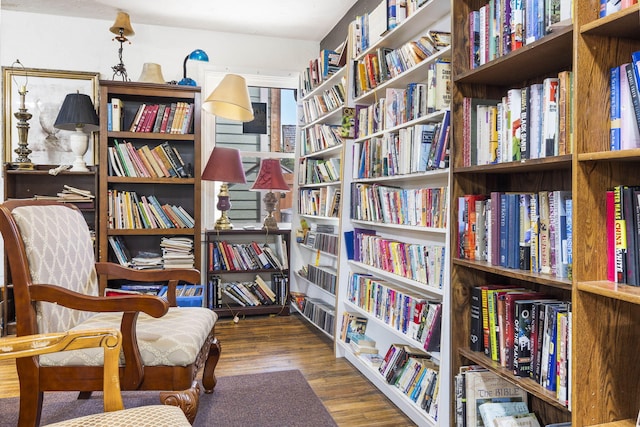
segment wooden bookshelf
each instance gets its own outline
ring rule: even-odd
[[[606,248],[604,236],[606,220],[604,206],[605,192],[617,185],[640,185],[638,150],[609,151],[610,98],[609,69],[631,61],[631,53],[640,50],[640,28],[638,3],[601,19],[590,1],[578,1],[574,6],[574,68],[575,114],[574,121],[576,152],[573,161],[574,212],[575,224],[573,245],[575,249],[573,303],[574,340],[573,353],[573,400],[572,419],[573,425],[633,425],[633,421],[621,421],[637,418],[640,407],[640,382],[633,380],[640,377],[640,358],[635,344],[640,340],[640,316],[638,288],[607,281]]]
[[[290,272],[288,263],[290,248],[290,229],[283,229],[267,232],[252,224],[255,229],[212,230],[205,230],[205,241],[206,297],[206,306],[213,310],[221,317],[227,317],[270,314],[285,315],[290,315],[289,288]],[[272,266],[272,268],[250,268],[240,260],[240,264],[245,268],[233,269],[226,268],[224,264],[220,259],[219,244],[223,243],[227,245],[248,247],[253,241],[260,246],[268,245],[278,257],[282,261],[286,263],[282,269]],[[242,305],[233,300],[222,291],[223,285],[230,282],[251,282],[255,281],[255,276],[259,276],[269,285],[276,296],[276,301],[272,303],[248,304]],[[275,274],[284,277],[284,282],[276,283]],[[286,258],[281,255],[283,251],[287,254]],[[236,224],[238,228],[243,224]]]
[[[110,81],[100,81],[100,145],[99,150],[101,166],[99,177],[99,197],[100,201],[98,234],[99,238],[99,261],[116,261],[108,242],[110,236],[121,236],[132,257],[141,252],[163,253],[160,246],[162,237],[187,237],[193,240],[194,268],[201,269],[201,182],[200,178],[201,160],[201,124],[200,115],[201,95],[199,87],[193,87],[162,84]],[[177,149],[185,164],[190,166],[190,175],[186,177],[164,177],[117,176],[110,162],[108,149],[114,146],[116,140],[121,144],[125,141],[131,143],[136,150],[144,145],[153,148],[165,142]],[[115,219],[114,206],[109,203],[109,195],[111,191],[125,192],[135,192],[139,196],[154,195],[160,203],[180,206],[186,210],[196,223],[193,227],[147,228],[140,226],[117,227],[113,225]],[[163,104],[168,105],[178,102],[193,104],[193,123],[185,133],[149,132],[131,132],[130,127],[141,104]],[[120,131],[109,130],[109,104],[113,98],[123,100],[123,123]],[[123,210],[123,214],[131,214],[132,210]]]

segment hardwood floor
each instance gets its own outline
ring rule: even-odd
[[[289,316],[265,316],[247,317],[234,324],[230,318],[221,318],[216,325],[217,335],[222,345],[222,355],[216,371],[218,377],[292,369],[297,369],[301,371],[311,386],[340,426],[387,426],[391,427],[414,426],[415,424],[400,411],[362,375],[348,362],[342,358],[336,359],[333,354],[333,344],[328,338],[297,315]],[[18,396],[18,386],[15,365],[10,362],[0,362],[0,397]]]

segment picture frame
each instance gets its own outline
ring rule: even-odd
[[[89,95],[94,105],[98,111],[99,72],[55,70],[11,67],[2,67],[3,77],[4,123],[3,134],[5,162],[14,162],[18,155],[14,151],[18,146],[17,120],[13,114],[18,111],[20,103],[19,87],[26,84],[25,107],[32,116],[29,120],[28,147],[33,152],[28,156],[32,163],[47,165],[71,165],[75,158],[69,147],[69,135],[73,132],[56,129],[53,126],[60,108],[67,94],[77,92]],[[97,165],[97,153],[96,146],[97,136],[95,132],[90,136],[89,148],[84,158],[88,165]]]

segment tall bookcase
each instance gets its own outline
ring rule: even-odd
[[[470,67],[469,38],[469,13],[488,3],[475,1],[455,1],[452,12],[454,21],[452,78],[453,82],[452,117],[453,134],[452,147],[452,224],[458,230],[459,217],[458,198],[467,195],[483,195],[487,197],[493,192],[537,193],[541,191],[572,190],[572,155],[566,155],[500,163],[465,166],[463,145],[466,122],[464,117],[463,98],[500,99],[507,95],[508,90],[542,82],[545,77],[557,77],[558,72],[572,70],[573,59],[572,52],[573,30],[570,26],[550,34],[534,42],[475,68]],[[456,319],[452,324],[452,371],[455,375],[462,365],[479,364],[527,391],[529,395],[529,409],[537,414],[543,424],[571,420],[571,412],[557,401],[555,395],[530,378],[518,377],[482,352],[470,351],[471,289],[475,286],[498,283],[518,286],[547,293],[563,300],[571,300],[571,279],[561,279],[549,274],[532,273],[528,271],[497,266],[490,262],[463,259],[455,252],[452,256],[451,275],[451,319]],[[458,248],[460,236],[452,233],[450,246]]]
[[[344,139],[339,132],[346,102],[347,67],[341,67],[338,71],[313,85],[308,82],[305,90],[304,76],[301,80],[301,91],[304,95],[301,100],[300,119],[301,124],[298,128],[297,159],[295,170],[296,181],[294,203],[297,207],[294,224],[306,224],[308,228],[304,236],[297,236],[292,244],[292,272],[291,276],[292,308],[306,318],[321,331],[332,339],[335,335],[335,320],[336,294],[338,286],[338,251],[340,243],[340,215],[344,201],[343,192],[342,170]],[[329,240],[334,243],[325,245]]]
[[[166,237],[186,237],[193,240],[194,267],[200,269],[201,265],[201,188],[200,171],[201,167],[200,126],[201,96],[199,87],[193,87],[159,84],[109,81],[100,81],[100,159],[102,166],[99,175],[99,260],[104,261],[117,261],[109,245],[109,237],[120,237],[133,257],[143,252],[161,253],[161,238]],[[190,165],[189,177],[144,177],[116,176],[110,165],[109,148],[114,146],[116,141],[122,145],[128,141],[136,150],[146,145],[151,149],[165,142],[177,149],[185,165]],[[116,228],[110,220],[114,218],[116,206],[109,201],[112,192],[135,192],[139,196],[155,196],[161,205],[166,204],[183,207],[194,220],[195,226],[187,228],[148,228],[140,227]],[[185,133],[151,132],[129,132],[140,105],[169,105],[179,102],[193,105],[193,126]],[[109,104],[114,98],[122,101],[122,131],[109,131]],[[131,214],[133,210],[123,207],[122,211],[124,215]]]
[[[637,169],[640,164],[640,149],[609,151],[610,104],[609,69],[631,61],[631,53],[640,50],[640,37],[639,8],[637,4],[603,18],[599,18],[597,1],[574,1],[574,41],[575,137],[576,148],[573,160],[574,223],[573,246],[575,252],[573,290],[573,402],[572,419],[573,425],[634,425],[640,409],[640,367],[637,344],[640,340],[640,288],[607,281],[607,249],[604,237],[606,228],[605,192],[618,185],[640,185]]]
[[[426,2],[397,26],[371,42],[367,48],[356,54],[352,45],[347,50],[356,56],[347,59],[347,65],[320,85],[307,91],[301,100],[303,117],[307,116],[305,103],[343,79],[347,94],[346,109],[334,110],[301,124],[297,176],[301,178],[297,186],[297,219],[306,221],[311,230],[294,245],[293,257],[292,293],[301,292],[331,310],[334,319],[330,330],[324,330],[334,340],[337,357],[345,357],[405,413],[419,425],[449,425],[450,386],[449,291],[449,254],[447,248],[449,237],[448,207],[450,176],[448,167],[419,172],[415,169],[368,175],[359,173],[360,154],[371,141],[389,139],[418,128],[440,125],[449,114],[444,108],[419,114],[364,134],[357,134],[358,110],[371,106],[371,112],[379,101],[387,96],[387,89],[403,90],[413,83],[429,85],[430,69],[436,62],[450,60],[450,48],[442,49],[416,65],[382,82],[372,89],[354,92],[358,62],[385,49],[394,50],[432,30],[451,31],[450,2],[446,0],[433,0]],[[438,401],[430,413],[385,379],[379,371],[362,358],[341,338],[343,313],[348,312],[367,319],[366,335],[374,340],[382,357],[393,344],[423,348],[423,343],[379,313],[393,306],[390,302],[368,308],[354,300],[354,277],[370,277],[385,285],[383,292],[438,305],[442,312],[441,332],[430,356],[439,369]],[[376,208],[374,202],[360,196],[382,187],[398,191],[398,197],[431,197],[442,202],[436,214],[441,220],[422,222],[419,214],[413,220],[376,218],[357,216],[356,211],[369,209],[382,212],[383,206]],[[381,240],[369,262],[363,259],[355,260],[353,255],[354,239],[363,229],[365,233],[375,233],[376,237],[406,247],[430,253],[435,264],[423,270],[424,278],[417,271],[403,273],[388,266],[375,265],[377,261],[393,257],[383,253]],[[309,130],[322,123],[338,124],[342,121],[345,128],[353,131],[340,146],[328,147],[310,152],[304,148]],[[326,187],[340,189],[342,205],[336,216],[309,215],[306,209],[312,199]],[[308,181],[309,173],[301,174],[302,169],[313,162],[320,163],[340,157],[340,179],[327,182]],[[336,276],[335,284],[328,291],[298,274],[303,266],[327,271]],[[399,154],[410,162],[417,158],[408,144]],[[388,206],[386,212],[409,214],[406,208]],[[436,270],[443,275],[433,274]]]
[[[432,410],[422,408],[398,387],[388,382],[378,369],[356,354],[351,346],[343,340],[337,339],[337,355],[347,359],[418,425],[449,425],[450,375],[448,240],[449,236],[448,207],[450,175],[447,165],[429,166],[421,165],[419,149],[411,141],[428,132],[433,138],[431,145],[437,146],[437,126],[446,134],[445,117],[449,117],[448,106],[438,105],[434,110],[412,111],[410,92],[418,98],[414,83],[435,92],[430,78],[436,66],[450,61],[451,48],[442,48],[415,65],[388,79],[379,81],[372,89],[356,90],[358,66],[369,58],[380,57],[379,52],[399,49],[408,42],[417,40],[430,30],[451,31],[451,22],[449,1],[427,1],[393,29],[386,32],[349,62],[350,105],[354,107],[357,125],[361,123],[363,108],[373,114],[372,126],[357,126],[355,138],[347,141],[344,152],[343,187],[345,204],[342,213],[341,226],[344,241],[341,247],[337,315],[340,321],[346,312],[367,318],[366,335],[375,341],[380,353],[383,357],[394,343],[423,349],[423,342],[392,319],[404,316],[402,309],[393,314],[393,298],[400,298],[412,308],[414,302],[437,307],[441,310],[439,341],[430,347],[431,359],[438,368],[439,388]],[[378,282],[376,304],[360,298],[363,287],[370,286],[368,280]],[[404,100],[406,113],[399,112],[393,100],[394,95]],[[388,262],[402,253],[407,253],[407,261]],[[369,245],[372,252],[371,257],[357,254]],[[374,117],[378,111],[387,113],[386,119]],[[410,259],[417,253],[425,254],[425,259]],[[399,147],[396,158],[393,153],[393,147]],[[375,234],[374,238],[366,238],[366,234]],[[365,282],[356,279],[365,277]],[[435,214],[427,217],[426,212]]]

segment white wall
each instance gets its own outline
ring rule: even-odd
[[[274,38],[137,24],[132,16],[132,25],[136,34],[130,38],[131,44],[124,44],[123,60],[131,80],[138,80],[144,62],[160,63],[165,80],[181,80],[184,57],[196,48],[205,50],[210,58],[210,65],[233,68],[251,69],[262,74],[269,74],[269,70],[301,71],[308,64],[308,60],[317,55],[319,42]],[[10,66],[18,57],[25,67],[65,70],[99,72],[102,79],[112,79],[111,67],[119,62],[117,53],[119,45],[108,30],[116,16],[105,17],[105,20],[86,19],[19,12],[2,11],[0,34],[0,66]],[[197,62],[189,61],[190,74],[197,75]]]
[[[269,76],[276,76],[274,81],[287,80],[307,66],[309,59],[315,57],[320,48],[318,42],[175,28],[137,24],[132,16],[131,22],[136,34],[130,38],[131,44],[124,44],[123,58],[130,80],[137,81],[145,61],[161,64],[165,80],[181,80],[184,57],[197,47],[206,51],[210,60],[209,64],[189,61],[187,74],[203,86],[203,97],[213,89],[211,82],[207,82],[205,77],[211,72],[234,72],[246,75],[251,84],[261,84],[268,87]],[[103,20],[87,19],[8,11],[2,10],[0,17],[0,66],[10,66],[18,58],[25,67],[59,70],[99,72],[101,79],[111,80],[113,73],[111,67],[119,62],[118,55],[119,43],[112,40],[114,35],[108,31],[116,16],[108,16]],[[209,136],[203,143],[205,150],[210,150],[212,143]],[[0,116],[0,129],[4,128],[4,112]],[[0,178],[0,192],[4,188]],[[0,268],[0,285],[3,272]],[[209,118],[203,125],[210,124]]]

